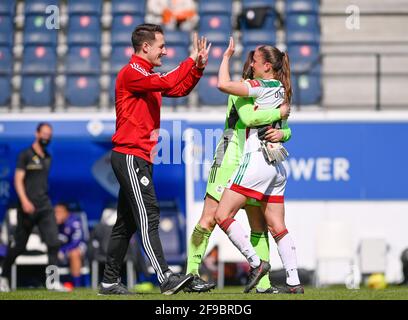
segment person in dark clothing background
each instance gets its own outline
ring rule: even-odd
[[[34,226],[38,225],[41,237],[47,246],[48,258],[48,264],[58,266],[58,252],[59,248],[58,231],[53,208],[48,193],[48,178],[51,162],[51,157],[46,148],[50,142],[52,137],[52,128],[50,124],[42,122],[38,124],[35,136],[35,141],[30,147],[22,151],[19,155],[14,178],[15,189],[18,196],[17,226],[14,236],[9,241],[6,257],[3,262],[0,280],[0,292],[5,292],[10,291],[8,280],[10,277],[11,267],[17,257],[24,252],[28,240]],[[52,290],[64,291],[63,287],[59,283],[55,283]]]
[[[99,294],[103,295],[118,294],[132,294],[120,281],[120,271],[131,237],[137,229],[140,233],[143,247],[156,273],[162,294],[175,294],[189,284],[193,279],[193,275],[184,275],[174,274],[169,268],[164,256],[158,230],[160,214],[152,178],[152,166],[154,150],[158,140],[157,132],[160,127],[160,112],[162,96],[177,97],[188,95],[198,82],[201,77],[207,61],[209,49],[206,38],[198,39],[194,33],[193,47],[190,56],[179,64],[176,68],[164,74],[154,73],[153,68],[162,64],[161,58],[167,54],[163,30],[159,25],[143,24],[136,27],[132,35],[132,43],[135,52],[127,65],[122,68],[117,76],[115,92],[116,116],[116,130],[112,138],[113,147],[111,162],[115,175],[120,185],[117,212],[117,220],[111,235],[103,279],[99,289]]]

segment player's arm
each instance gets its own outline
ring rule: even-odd
[[[234,48],[233,38],[230,36],[230,42],[228,47],[224,53],[223,57],[218,74],[218,84],[217,86],[220,91],[242,97],[248,96],[248,86],[242,82],[238,81],[232,81],[230,76],[229,67],[229,62],[230,58],[233,54],[235,49]]]
[[[22,206],[24,212],[30,214],[34,213],[35,209],[34,205],[32,203],[27,196],[24,184],[25,173],[26,174],[25,170],[19,169],[17,168],[15,172],[14,179],[14,183],[15,189]]]
[[[290,129],[286,121],[282,121],[282,128],[280,129],[272,128],[271,126],[267,126],[258,130],[258,135],[261,140],[266,140],[272,142],[284,142],[288,141],[291,137],[292,134]]]
[[[72,223],[71,228],[72,228],[71,241],[60,248],[60,250],[64,252],[68,252],[78,247],[84,240],[83,232],[82,229],[80,221],[77,220]]]
[[[239,97],[241,98],[236,98],[235,102],[235,106],[237,110],[239,116],[244,125],[248,127],[254,127],[269,124],[273,122],[281,120],[281,113],[280,109],[275,108],[267,109],[255,109],[252,98],[247,98]]]
[[[217,86],[219,90],[226,93],[235,95],[241,97],[247,97],[249,93],[248,86],[244,83],[240,81],[232,81],[230,77],[229,68],[229,57],[224,55],[220,67],[218,74],[218,82]]]
[[[207,47],[207,38],[202,36],[200,40],[195,32],[194,34],[193,39],[193,47],[192,54],[189,56],[194,60],[196,60],[196,64],[192,67],[190,71],[184,79],[175,86],[163,92],[163,96],[174,97],[179,97],[188,95],[196,85],[202,76],[203,72],[208,60],[208,57],[211,46],[211,42]]]
[[[144,92],[150,92],[157,91],[162,92],[168,90],[177,86],[190,73],[193,66],[196,62],[190,57],[185,60],[178,66],[174,69],[167,73],[163,74],[155,73],[151,74],[136,65],[134,65],[126,71],[125,78],[126,88],[131,92],[139,93]]]
[[[196,85],[202,76],[203,74],[203,70],[205,69],[199,69],[194,65],[191,69],[187,76],[179,83],[174,87],[167,90],[162,93],[163,96],[172,97],[180,97],[188,95],[193,89]]]
[[[282,127],[282,129],[279,129],[282,131],[283,135],[282,139],[279,141],[283,142],[287,142],[291,138],[292,134],[290,127],[288,125],[287,121],[284,121]]]
[[[26,213],[31,214],[35,212],[35,208],[31,201],[29,199],[26,193],[24,182],[24,180],[26,173],[25,169],[26,163],[26,157],[24,153],[20,153],[17,164],[14,177],[14,186],[19,199],[22,206],[23,211]]]

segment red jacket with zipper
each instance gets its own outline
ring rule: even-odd
[[[158,130],[160,127],[160,112],[162,96],[179,97],[188,95],[198,82],[202,75],[202,70],[196,69],[194,60],[189,57],[173,70],[164,74],[154,73],[152,64],[141,57],[134,54],[131,58],[128,64],[121,69],[117,76],[115,92],[116,120],[116,131],[112,138],[113,150],[121,153],[134,155],[143,159],[151,163],[153,162],[153,156],[152,152],[158,141]]]

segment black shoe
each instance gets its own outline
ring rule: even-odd
[[[215,288],[216,285],[213,283],[209,283],[200,278],[198,275],[194,275],[194,277],[192,281],[183,289],[183,291],[189,293],[196,292],[200,293],[201,292],[207,292]]]
[[[137,293],[132,292],[127,289],[125,285],[119,282],[107,288],[104,288],[101,283],[101,286],[100,284],[98,295],[134,295]]]
[[[248,282],[244,290],[244,293],[248,293],[257,285],[260,280],[270,269],[270,264],[266,261],[261,260],[261,261],[260,265],[256,268],[251,268],[251,270],[248,278]]]
[[[256,292],[258,294],[304,294],[304,290],[303,286],[299,284],[300,285],[293,286],[287,285],[284,287],[280,287],[272,286],[264,291],[261,291],[257,289]]]
[[[192,274],[184,275],[174,274],[172,273],[161,283],[160,288],[162,294],[168,295],[175,294],[184,288],[192,281],[194,277]]]

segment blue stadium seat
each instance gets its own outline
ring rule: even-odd
[[[54,47],[50,46],[29,46],[25,47],[23,55],[23,59],[22,70],[23,73],[54,73],[56,70],[57,57],[56,52]]]
[[[288,14],[286,20],[286,41],[288,44],[301,43],[314,43],[318,44],[320,41],[320,33],[319,16],[314,14]]]
[[[250,19],[246,19],[243,15],[239,17],[240,28],[243,30],[253,29],[256,30],[268,30],[272,32],[276,32],[276,25],[277,17],[276,12],[272,10],[268,10],[263,21],[262,26],[258,27],[253,26]]]
[[[79,0],[69,0],[68,3],[68,13],[69,15],[74,14],[92,14],[101,15],[102,11],[102,0],[85,0],[87,1]]]
[[[13,41],[13,21],[11,16],[5,15],[0,15],[0,45],[12,45]]]
[[[199,103],[202,105],[221,105],[225,106],[227,103],[228,95],[220,91],[217,87],[218,79],[217,74],[209,74],[203,75],[197,86],[198,88]]]
[[[0,15],[5,15],[14,16],[15,12],[16,2],[15,0],[7,0],[5,1],[1,1],[0,4]]]
[[[319,12],[319,4],[320,0],[286,0],[285,7],[285,11],[287,14],[290,13],[301,13],[309,12],[318,14]]]
[[[125,45],[131,44],[131,35],[137,25],[144,23],[144,17],[140,15],[123,14],[113,16],[112,28],[111,33],[111,41],[112,45],[116,45],[120,44]]]
[[[99,73],[101,66],[101,60],[100,56],[99,47],[95,46],[71,46],[68,51],[66,61],[66,71],[69,73]]]
[[[0,73],[0,106],[4,106],[8,104],[9,104],[11,97],[11,93],[12,89],[11,84],[11,76],[8,74],[4,74]]]
[[[264,8],[266,7],[271,8],[275,8],[276,0],[243,0],[242,2],[242,6],[244,9],[247,8],[253,8],[260,7]]]
[[[93,106],[98,104],[99,100],[100,85],[99,82],[99,76],[91,75],[68,75],[65,90],[65,96],[68,106]]]
[[[13,69],[13,59],[12,48],[8,46],[0,46],[0,74],[3,73],[11,73]]]
[[[57,45],[57,36],[58,30],[54,29],[47,29],[46,24],[47,15],[30,15],[26,17],[24,27],[24,45],[31,44],[42,44]]]
[[[319,45],[299,44],[297,45],[288,45],[288,53],[290,58],[292,78],[292,85],[294,93],[293,98],[293,103],[296,104],[307,105],[319,103],[322,95],[321,83],[321,63],[319,53]]]
[[[166,29],[165,34],[166,45],[183,45],[188,47],[190,43],[190,39],[191,35],[190,32],[180,31],[167,30]]]
[[[288,52],[290,60],[291,66],[291,72],[310,72],[319,73],[321,68],[319,46],[315,45],[304,44],[302,45],[288,45]]]
[[[224,15],[218,14],[220,15],[201,15],[199,23],[199,34],[207,37],[208,41],[214,44],[227,44],[232,33],[231,15]]]
[[[251,46],[255,45],[256,46],[262,44],[275,46],[277,40],[276,39],[276,32],[272,32],[271,30],[266,30],[260,29],[262,30],[243,30],[242,33],[242,44],[245,48],[247,46]]]
[[[53,77],[49,75],[48,76],[32,75],[29,76],[25,75],[22,79],[21,94],[21,98],[23,106],[52,106],[54,99],[54,88]]]
[[[112,0],[112,13],[113,15],[118,14],[139,14],[143,16],[145,15],[145,11],[146,7],[145,5],[146,1],[132,0]]]
[[[312,105],[319,104],[321,100],[322,95],[321,78],[320,74],[314,74],[292,75],[292,84],[293,90],[292,103],[298,105]]]
[[[47,6],[54,5],[58,6],[59,2],[59,0],[25,0],[25,14],[34,14],[45,15]]]
[[[166,46],[167,51],[167,55],[163,57],[162,58],[162,66],[154,69],[158,72],[168,72],[177,67],[180,63],[180,62],[184,60],[189,56],[188,51],[188,46],[178,45],[173,46],[169,45],[170,46]]]
[[[112,47],[112,51],[110,57],[110,68],[111,72],[118,72],[124,65],[128,63],[130,58],[134,52],[133,46],[129,45],[130,46],[114,46]]]
[[[86,14],[82,15],[75,15],[77,14],[69,16],[69,23],[67,37],[68,45],[77,44],[95,45],[99,46],[101,42],[101,28],[99,16]]]
[[[201,0],[200,2],[199,0],[198,12],[200,16],[203,14],[227,14],[231,15],[232,9],[232,1],[230,0],[225,0],[221,1],[217,0]]]
[[[227,44],[223,43],[222,45],[212,45],[209,55],[208,63],[206,67],[206,72],[210,72],[217,73],[219,69],[221,61],[222,61],[223,54],[227,47]]]
[[[292,13],[287,15],[286,20],[286,27],[287,31],[302,31],[306,30],[311,32],[320,33],[320,30],[319,15],[315,14],[301,13]]]

